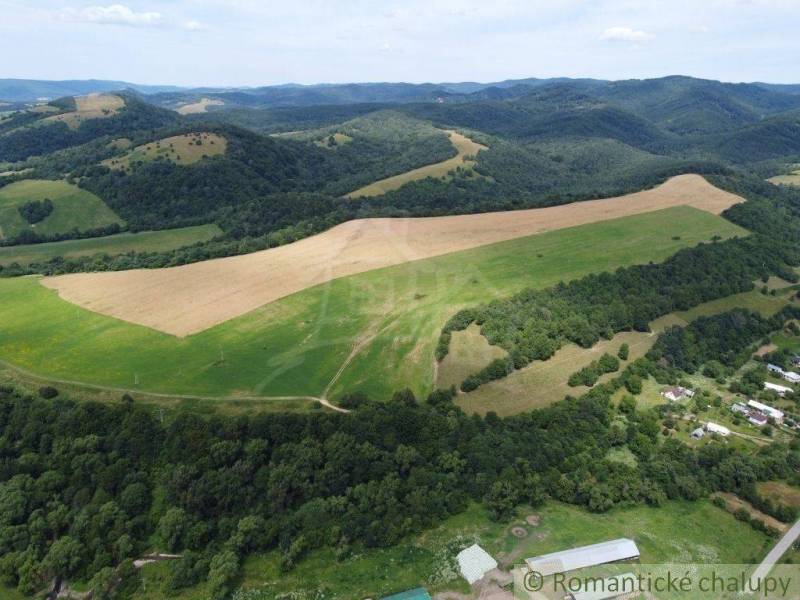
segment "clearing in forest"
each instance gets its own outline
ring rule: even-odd
[[[284,246],[254,253],[163,269],[145,269],[117,272],[75,274],[45,278],[43,284],[58,291],[62,298],[91,310],[178,336],[185,336],[200,332],[281,298],[328,281],[355,274],[563,228],[685,205],[716,214],[741,201],[740,197],[716,188],[698,175],[681,175],[653,189],[615,198],[587,201],[545,208],[480,214],[421,218],[374,218],[349,221],[318,235]]]
[[[787,174],[775,176],[768,179],[771,183],[778,184],[800,186],[800,168],[797,169]],[[795,165],[795,167],[800,167],[800,165]]]
[[[120,111],[125,105],[125,101],[119,96],[111,94],[103,94],[97,93],[84,96],[79,96],[74,98],[76,106],[76,110],[48,117],[42,120],[43,123],[64,122],[72,129],[76,129],[83,121],[111,117]]]
[[[450,159],[422,167],[372,183],[347,194],[346,197],[351,198],[378,196],[397,189],[410,182],[424,179],[429,177],[438,178],[444,178],[452,171],[459,167],[470,170],[475,166],[475,158],[480,150],[485,150],[486,146],[478,143],[455,131],[445,130],[446,134],[457,151],[457,155]]]
[[[130,172],[134,165],[159,160],[165,160],[180,165],[190,165],[208,157],[225,154],[227,147],[227,139],[217,134],[204,132],[198,132],[169,137],[138,146],[123,156],[107,159],[100,163],[114,170]]]
[[[208,106],[219,106],[224,105],[224,101],[217,99],[207,98],[203,98],[197,102],[181,105],[175,111],[183,115],[203,113],[208,112]]]
[[[29,231],[44,235],[66,234],[75,231],[81,232],[103,227],[116,223],[121,225],[125,222],[118,216],[97,196],[65,181],[45,180],[32,180],[19,181],[0,188],[0,240],[16,237],[25,231]],[[52,203],[52,212],[41,221],[31,224],[22,215],[20,208],[31,202],[42,202],[48,198]]]

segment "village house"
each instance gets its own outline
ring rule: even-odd
[[[768,382],[764,382],[764,389],[769,391],[773,391],[782,397],[787,393],[793,392],[792,388],[775,384]]]
[[[702,439],[705,434],[704,428],[700,427],[691,432],[691,438],[697,440]]]
[[[784,412],[762,403],[753,400],[749,400],[747,405],[751,408],[767,417],[771,417],[779,424],[783,423],[784,416]]]
[[[710,433],[715,433],[723,437],[730,435],[730,430],[726,427],[712,422],[708,422],[705,426],[706,431]]]
[[[768,417],[762,413],[754,410],[748,413],[748,421],[752,424],[759,427],[767,424],[768,420]]]
[[[734,403],[731,407],[731,411],[739,414],[746,415],[751,411],[745,404],[739,403]]]
[[[695,394],[693,391],[681,386],[675,386],[677,387],[667,388],[661,392],[661,396],[672,402],[673,401],[677,401],[683,399],[684,397],[688,398],[692,398]]]

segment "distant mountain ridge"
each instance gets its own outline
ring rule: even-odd
[[[76,96],[99,92],[121,91],[127,89],[134,90],[143,94],[150,94],[177,91],[183,89],[177,86],[142,85],[121,81],[99,80],[65,80],[61,81],[22,79],[0,79],[0,100],[10,102],[32,102],[38,100],[50,100],[67,96]]]

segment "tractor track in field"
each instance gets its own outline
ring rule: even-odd
[[[290,396],[208,396],[185,394],[175,394],[150,392],[139,389],[97,385],[78,381],[42,376],[17,366],[4,360],[0,359],[0,366],[19,374],[31,380],[43,383],[67,385],[104,392],[110,392],[122,394],[133,394],[150,398],[177,400],[231,401],[246,401],[257,402],[261,401],[302,400],[314,401],[329,409],[343,413],[348,413],[349,411],[333,404],[326,398],[308,395]]]

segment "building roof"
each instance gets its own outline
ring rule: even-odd
[[[730,435],[730,431],[727,427],[711,422],[707,422],[706,427],[707,431],[714,433],[718,433],[724,436]]]
[[[775,384],[768,382],[764,382],[764,388],[770,390],[777,391],[775,392],[781,393],[792,392],[793,390],[792,388]]]
[[[528,559],[525,561],[530,569],[537,572],[544,577],[557,573],[569,572],[577,569],[635,558],[639,558],[640,553],[634,541],[626,538],[621,538],[596,544],[548,554]]]
[[[382,600],[432,600],[431,597],[424,588],[416,588],[382,598]]]
[[[790,381],[800,381],[800,374],[797,373],[792,371],[784,371],[783,375],[785,379],[789,380]]]
[[[703,428],[699,427],[692,431],[691,435],[694,437],[700,438],[704,436],[705,432]]]
[[[466,579],[468,583],[472,584],[481,579],[490,571],[498,567],[497,561],[482,548],[476,544],[473,545],[463,550],[457,555],[457,559],[462,576]]]
[[[754,400],[749,400],[748,403],[749,406],[769,415],[777,419],[782,419],[784,415],[783,411],[780,410]]]
[[[762,425],[767,423],[767,418],[765,414],[754,411],[751,411],[748,415],[748,419],[756,424]]]
[[[608,578],[599,582],[594,587],[590,586],[585,590],[570,593],[572,600],[609,600],[624,595],[629,595],[635,591],[639,591],[639,584],[636,576],[632,573],[627,573]]]

